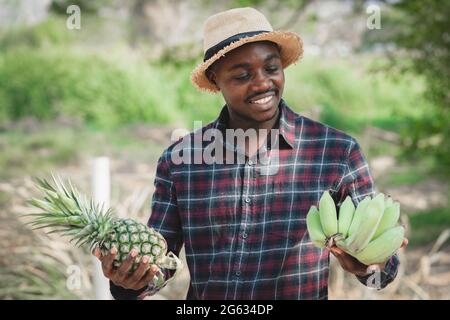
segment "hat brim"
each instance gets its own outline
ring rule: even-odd
[[[290,65],[297,62],[303,56],[303,43],[299,35],[293,32],[285,31],[272,31],[240,39],[224,47],[209,59],[197,66],[191,73],[191,81],[199,90],[214,93],[219,92],[219,89],[207,79],[205,72],[211,65],[232,50],[247,43],[262,41],[270,41],[279,45],[282,65],[285,68]]]

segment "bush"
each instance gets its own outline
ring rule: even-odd
[[[116,126],[122,123],[142,122],[165,123],[183,118],[176,110],[176,100],[172,86],[161,71],[148,65],[136,64],[125,64],[119,61],[110,62],[93,55],[69,53],[65,51],[37,51],[16,50],[5,53],[0,59],[0,122],[16,120],[26,116],[34,116],[40,119],[52,119],[59,115],[67,115],[78,118],[85,122],[107,127]]]
[[[3,52],[7,50],[21,48],[30,49],[34,49],[50,45],[55,45],[60,46],[65,45],[73,39],[75,33],[67,32],[65,19],[52,16],[39,24],[32,26],[23,25],[18,27],[13,27],[0,29],[0,51]]]
[[[403,126],[403,119],[408,116],[415,118],[421,117],[430,105],[424,98],[423,93],[424,87],[422,79],[405,75],[398,81],[393,80],[383,73],[371,73],[371,66],[375,60],[361,57],[352,64],[346,61],[338,60],[329,60],[325,61],[314,58],[305,58],[297,65],[286,69],[286,79],[285,96],[291,106],[295,108],[300,112],[319,106],[322,110],[320,120],[336,128],[353,133],[357,133],[367,125],[371,125],[398,132]]]

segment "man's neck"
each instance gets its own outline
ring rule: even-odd
[[[281,111],[278,107],[276,115],[268,121],[261,123],[255,123],[241,119],[233,119],[231,115],[229,115],[228,123],[226,128],[235,130],[237,129],[241,129],[245,132],[250,129],[255,130],[256,138],[252,138],[253,136],[249,134],[249,139],[245,139],[245,146],[240,146],[240,148],[245,149],[245,154],[250,157],[253,157],[261,147],[265,144],[269,134],[273,128],[277,128]],[[259,130],[264,129],[266,130]]]
[[[249,129],[253,129],[257,131],[258,133],[259,129],[265,129],[271,131],[269,130],[273,128],[278,124],[280,113],[280,109],[278,108],[275,116],[271,119],[265,122],[260,122],[250,121],[246,119],[235,117],[229,113],[229,117],[227,125],[228,130],[229,129],[241,129],[245,131]]]

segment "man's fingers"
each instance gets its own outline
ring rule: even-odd
[[[375,264],[369,265],[367,267],[367,272],[370,273],[377,271],[383,271],[385,267],[385,264],[387,263],[379,263]]]
[[[152,265],[145,275],[141,280],[139,283],[139,286],[143,287],[143,286],[147,285],[151,282],[153,282],[154,277],[158,272],[158,268],[156,265]]]
[[[145,274],[148,269],[149,256],[143,256],[141,259],[141,260],[138,267],[134,272],[131,277],[131,279],[135,284],[139,283],[142,278]]]
[[[343,250],[337,247],[338,246],[334,246],[330,248],[330,251],[336,256],[343,254]]]
[[[100,248],[98,247],[96,247],[93,252],[93,255],[99,259],[101,260],[101,255]]]
[[[130,253],[128,255],[126,259],[125,259],[117,270],[117,271],[119,278],[123,280],[128,277],[130,271],[136,257],[138,253],[137,252],[135,249],[132,249]]]
[[[404,239],[400,248],[404,248],[408,245],[409,241],[407,238],[404,238]]]
[[[113,267],[113,262],[117,254],[117,249],[114,247],[113,247],[108,255],[101,257],[100,259],[102,263],[102,268],[104,273],[106,277],[109,277],[112,271]]]

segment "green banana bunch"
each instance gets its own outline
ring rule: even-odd
[[[368,196],[361,201],[356,208],[348,195],[339,208],[339,218],[337,218],[336,206],[328,191],[325,191],[319,200],[319,208],[312,206],[308,212],[306,221],[309,234],[314,245],[321,248],[328,247],[335,243],[339,247],[366,265],[383,262],[393,255],[403,242],[405,230],[403,226],[396,226],[400,215],[400,204],[381,193],[372,198]]]

